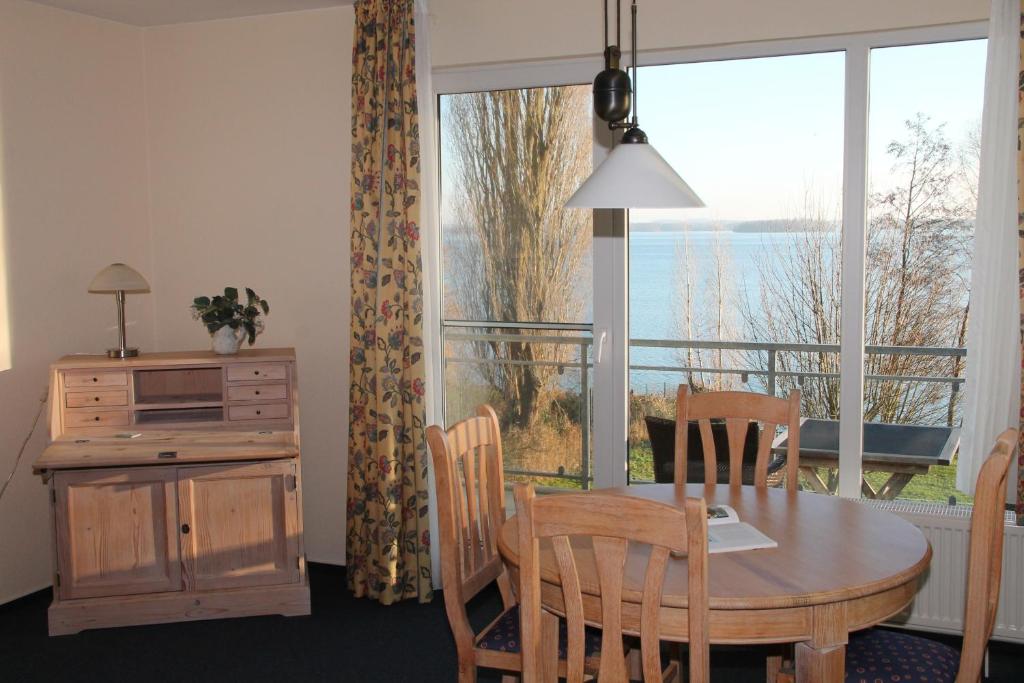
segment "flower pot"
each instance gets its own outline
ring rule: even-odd
[[[225,325],[212,334],[212,348],[215,353],[223,355],[231,355],[237,353],[242,342],[246,336],[246,331],[242,328],[233,329]]]

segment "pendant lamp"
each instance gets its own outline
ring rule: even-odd
[[[701,199],[650,144],[646,135],[638,126],[635,85],[637,80],[637,0],[631,3],[632,61],[633,79],[619,67],[621,53],[619,45],[610,45],[608,41],[608,14],[605,0],[605,69],[594,79],[593,94],[595,112],[599,118],[608,122],[610,130],[625,129],[622,138],[606,159],[577,190],[565,205],[569,208],[626,209],[631,208],[697,208],[705,206]],[[620,42],[620,0],[616,0],[617,43]]]

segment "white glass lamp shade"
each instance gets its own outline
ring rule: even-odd
[[[621,143],[614,148],[606,159],[578,189],[566,203],[567,208],[621,209],[640,208],[699,208],[705,206],[700,198],[661,155],[648,143]]]
[[[113,293],[119,291],[134,293],[145,293],[150,291],[149,285],[143,276],[132,268],[122,263],[114,263],[101,270],[93,279],[88,288],[89,293]]]

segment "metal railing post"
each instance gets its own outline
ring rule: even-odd
[[[771,396],[776,396],[776,357],[777,351],[773,348],[769,348],[767,352],[768,353],[767,364],[767,393]]]
[[[588,348],[586,344],[580,344],[580,364],[581,378],[580,382],[581,440],[581,466],[582,488],[587,491],[590,487],[590,441],[591,419],[588,368]]]

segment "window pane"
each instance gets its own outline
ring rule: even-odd
[[[977,40],[872,50],[869,134],[869,220],[866,271],[867,280],[865,334],[866,341],[864,421],[913,426],[915,436],[923,440],[914,453],[938,458],[947,428],[960,426],[971,255],[977,194],[977,174],[987,41]],[[893,457],[866,457],[862,465],[868,486],[865,495],[946,502],[953,495],[962,503],[971,499],[955,489],[955,464],[908,466],[908,433],[868,424],[865,436],[875,429],[876,446]]]
[[[477,405],[488,402],[498,413],[504,441],[505,465],[511,479],[531,478],[544,485],[577,487],[586,484],[589,473],[589,397],[592,305],[592,220],[590,212],[563,210],[562,205],[591,171],[592,137],[590,88],[584,85],[447,95],[440,98],[441,144],[442,249],[446,419],[448,425],[473,414]]]
[[[632,481],[654,480],[656,465],[646,422],[648,417],[674,417],[676,387],[686,381],[692,391],[743,390],[786,396],[791,389],[802,389],[802,415],[833,421],[839,417],[839,270],[844,98],[844,57],[841,52],[807,55],[650,67],[639,70],[640,120],[652,143],[699,193],[709,208],[700,210],[630,211],[630,354],[631,374],[630,477]],[[837,469],[808,470],[803,487],[836,490]]]

